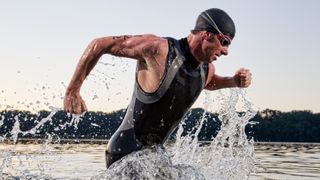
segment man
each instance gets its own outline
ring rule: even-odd
[[[133,96],[127,110],[123,121],[119,128],[113,135],[108,144],[106,154],[107,167],[124,156],[143,147],[158,144],[163,144],[167,138],[174,130],[187,111],[195,101],[200,93],[203,89],[214,90],[233,87],[248,87],[251,83],[251,73],[246,69],[241,68],[231,77],[221,77],[215,74],[215,69],[212,62],[222,55],[227,55],[229,46],[235,34],[235,26],[232,20],[227,13],[219,9],[213,8],[205,11],[200,14],[197,20],[195,28],[187,37],[180,40],[176,40],[172,38],[164,38],[149,34],[136,36],[119,36],[98,38],[92,41],[87,48],[82,56],[66,92],[64,103],[64,108],[66,112],[79,114],[87,110],[86,106],[80,95],[80,88],[83,82],[103,54],[110,54],[115,56],[131,58],[137,60],[137,67],[135,84]]]

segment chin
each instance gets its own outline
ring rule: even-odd
[[[217,58],[215,57],[211,59],[210,62],[217,61]]]
[[[214,61],[215,60],[211,59],[206,62],[210,63]]]

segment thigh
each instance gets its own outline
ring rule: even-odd
[[[112,164],[120,159],[126,155],[128,154],[119,154],[109,153],[106,149],[105,153],[106,167],[109,168],[111,164]]]

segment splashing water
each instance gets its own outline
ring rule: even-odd
[[[189,133],[185,136],[182,136],[183,128],[183,122],[181,123],[177,132],[177,139],[173,146],[168,145],[168,151],[160,146],[156,146],[132,153],[113,164],[110,168],[96,176],[92,179],[185,179],[248,179],[250,174],[254,169],[254,164],[255,160],[253,142],[248,140],[245,133],[245,127],[249,120],[256,114],[252,108],[252,104],[246,99],[244,90],[236,89],[230,89],[230,93],[229,98],[220,91],[218,95],[217,100],[221,101],[218,119],[222,122],[221,129],[216,137],[207,145],[202,145],[199,141],[197,137],[205,121],[209,120],[205,116],[207,112],[203,112],[202,117],[196,127],[195,133]],[[210,98],[210,94],[206,92],[205,108],[208,109],[211,104]],[[237,112],[236,106],[240,103],[243,103],[242,112]]]
[[[18,151],[14,145],[8,150],[0,150],[0,180],[3,179],[40,179],[38,180],[47,179],[54,179],[51,175],[45,174],[46,171],[50,171],[53,167],[44,167],[40,161],[32,165],[32,167],[38,167],[32,171],[38,171],[38,173],[30,173],[24,162],[28,162],[29,159],[35,159],[33,154],[25,154]],[[39,121],[34,127],[30,129],[25,131],[21,130],[19,120],[20,114],[14,116],[14,124],[10,133],[10,138],[15,146],[17,142],[20,133],[22,136],[31,135],[35,135],[39,129],[47,123],[52,121],[54,115],[62,108],[56,108],[50,107],[51,111],[49,115]],[[51,153],[49,145],[53,143],[60,143],[60,137],[56,136],[46,133],[46,137],[41,145],[40,149],[37,150],[36,154],[43,154],[50,155]],[[72,118],[70,122],[66,122],[62,125],[60,125],[62,129],[67,126],[74,126],[76,130],[81,117],[80,115],[68,115]],[[0,136],[0,143],[7,139]],[[16,168],[14,168],[18,162],[19,166]]]
[[[68,126],[73,126],[76,130],[78,127],[78,125],[85,113],[85,112],[80,115],[77,115],[68,113],[68,117],[70,117],[71,115],[72,118],[70,122],[67,122],[63,125],[61,125],[62,130],[63,129]]]
[[[227,90],[219,91],[214,98],[212,93],[206,92],[204,106],[205,110],[194,129],[193,133],[189,132],[184,136],[182,135],[184,122],[181,122],[177,132],[175,143],[171,143],[165,144],[166,149],[162,146],[155,146],[144,149],[140,151],[131,153],[115,163],[105,171],[100,172],[90,179],[173,179],[177,180],[186,179],[202,180],[207,179],[247,179],[254,168],[254,164],[255,160],[253,142],[247,139],[244,129],[250,118],[254,116],[255,112],[252,108],[252,104],[246,99],[244,90],[238,89],[229,89],[229,95]],[[16,155],[16,151],[13,149],[0,153],[2,164],[0,164],[0,173],[1,177],[25,179],[54,179],[51,175],[44,174],[45,170],[40,163],[38,165],[39,173],[34,175],[27,170],[21,171],[13,177],[9,176],[12,162],[12,157]],[[212,120],[205,116],[215,103],[218,103],[218,120],[221,121],[221,127],[216,137],[205,145],[197,137],[206,121]],[[11,134],[12,141],[16,142],[19,133],[25,134],[34,134],[45,122],[50,121],[52,117],[58,109],[54,110],[46,117],[42,119],[35,127],[27,131],[21,131],[18,119],[18,116],[14,117],[15,121]],[[54,140],[51,135],[47,133],[47,139],[43,144],[41,149],[37,153],[51,153],[47,146]],[[77,126],[80,120],[81,116],[74,116],[70,122],[62,126]],[[34,157],[27,155],[26,159]],[[23,161],[22,156],[19,161]]]
[[[147,148],[140,151],[134,152],[125,157],[111,165],[108,170],[100,173],[100,174],[93,177],[90,179],[108,179],[112,180],[125,179],[190,179],[197,180],[204,179],[204,176],[197,171],[194,167],[187,165],[173,165],[170,157],[166,150],[161,146],[152,146],[154,147]]]
[[[51,103],[56,104],[56,100],[60,101],[64,99],[64,94],[56,92],[64,92],[59,90],[52,93],[48,90],[53,89],[46,83],[42,85],[37,84],[35,88],[24,89],[28,95],[18,97],[19,93],[15,91],[11,93],[9,90],[0,90],[0,110],[5,110],[3,111],[21,109],[30,110],[33,112],[37,112],[42,109],[50,109],[50,114],[43,118],[39,118],[39,121],[33,118],[27,119],[23,112],[20,113],[11,117],[0,115],[0,128],[4,125],[4,128],[10,130],[8,133],[0,135],[0,143],[2,143],[13,142],[13,146],[8,145],[11,149],[5,149],[0,151],[0,179],[52,179],[50,175],[44,175],[45,169],[48,170],[49,167],[43,168],[41,162],[37,163],[38,168],[37,169],[39,173],[33,175],[22,165],[15,168],[16,161],[26,161],[29,159],[34,159],[33,155],[26,155],[17,151],[15,146],[19,137],[24,137],[28,135],[32,137],[38,133],[48,123],[52,124],[53,118],[58,111],[62,110],[62,108],[56,108]],[[109,71],[95,69],[92,75],[100,82],[104,83],[109,92],[110,83],[116,75],[114,70],[111,74],[104,73]],[[54,134],[46,133],[46,137],[43,141],[41,148],[36,152],[39,154],[50,154],[50,150],[48,148],[51,143],[60,143],[60,137]],[[79,122],[80,122],[84,114],[79,115],[67,114],[71,120],[59,125],[53,129],[57,131],[73,126],[74,130],[77,130]],[[7,105],[7,96],[10,97],[10,93],[15,95],[17,98],[16,105]],[[24,121],[35,122],[34,126],[27,130],[23,130],[23,123]],[[117,60],[113,58],[110,64],[101,64],[106,66],[115,66]],[[125,72],[129,64],[127,63],[122,63],[122,72]],[[95,90],[91,90],[90,93],[94,92],[93,100],[98,99]],[[60,82],[64,89],[67,87],[64,82]],[[7,125],[9,121],[12,122],[12,127]],[[91,123],[92,126],[100,126],[96,124]],[[34,95],[38,97],[31,99]],[[4,123],[6,117],[7,124]],[[41,116],[38,113],[37,117]]]
[[[236,88],[231,89],[222,90],[211,93],[205,91],[204,111],[193,130],[184,135],[184,121],[181,122],[177,131],[175,142],[165,144],[165,148],[162,146],[155,146],[131,153],[113,164],[110,168],[95,175],[91,179],[173,179],[179,180],[190,179],[198,180],[209,179],[248,179],[250,174],[254,169],[255,158],[254,153],[253,141],[247,139],[245,132],[245,127],[250,119],[255,115],[252,105],[246,97],[245,90]],[[13,157],[17,157],[22,165],[23,157],[18,154],[14,148],[4,151],[0,151],[0,177],[10,179],[53,179],[53,176],[44,174],[45,170],[40,163],[37,165],[40,173],[32,174],[27,169],[17,172],[11,172],[10,167],[13,163]],[[10,139],[16,144],[19,134],[26,135],[34,135],[46,122],[52,121],[52,117],[62,108],[56,108],[50,107],[51,112],[47,117],[43,118],[32,128],[26,131],[21,131],[19,120],[20,116],[13,117],[14,123],[10,135]],[[204,143],[198,140],[198,136],[203,126],[212,119],[206,115],[210,112],[217,112],[219,115],[215,121],[221,121],[220,131],[212,141]],[[114,78],[115,74],[108,75],[103,71],[95,70],[92,77],[103,83],[108,91],[111,86],[109,80]],[[50,154],[50,149],[47,147],[52,143],[59,143],[60,139],[48,133],[46,139],[38,152],[40,154]],[[20,102],[21,106],[31,107],[34,106],[48,107],[47,97],[47,93],[42,93],[44,102],[39,100],[30,103],[24,102]],[[71,121],[58,126],[63,129],[68,126],[73,126],[76,130],[81,119],[82,115],[78,116],[72,116]],[[0,128],[5,118],[4,116],[0,116]],[[24,155],[25,159],[33,159],[32,155]],[[39,91],[46,91],[49,87],[43,86]],[[105,66],[115,66],[115,64],[100,63]],[[95,93],[92,100],[100,99]],[[62,99],[62,95],[52,95],[55,97]],[[5,138],[0,136],[0,142],[4,142]],[[92,126],[100,126],[97,124],[91,123]],[[14,177],[9,176],[8,174],[14,174]],[[219,108],[213,111],[213,107]]]
[[[245,99],[243,90],[235,89],[230,89],[230,98],[226,101],[222,101],[221,108],[219,114],[219,120],[222,122],[221,129],[217,135],[209,145],[200,147],[197,137],[199,131],[196,131],[195,138],[191,138],[189,134],[185,137],[179,136],[174,146],[173,151],[174,155],[173,158],[173,162],[179,164],[187,164],[199,169],[206,178],[207,179],[248,179],[249,175],[253,170],[255,160],[253,142],[248,140],[245,133],[245,126],[248,122],[255,114],[255,113],[250,102]],[[241,97],[245,104],[244,105],[245,111],[241,113],[237,112],[235,107],[239,101]],[[201,129],[203,122],[207,120],[205,117],[204,112],[198,130]],[[224,98],[224,95],[220,93],[219,98]]]
[[[48,116],[42,119],[41,120],[38,124],[31,129],[26,131],[22,131],[20,128],[19,118],[19,114],[14,117],[15,122],[13,127],[10,133],[11,135],[11,139],[13,140],[14,144],[17,142],[18,136],[20,133],[24,136],[29,135],[27,134],[35,135],[38,129],[42,127],[43,125],[49,121],[52,121],[53,116],[60,110],[62,109],[60,108],[51,108],[51,110],[52,110]],[[68,114],[69,118],[71,115],[71,121],[69,122],[65,122],[65,124],[61,125],[60,125],[62,130],[63,129],[68,126],[73,126],[76,130],[82,117],[85,113],[84,113],[80,115]],[[51,137],[51,136],[52,135],[48,136]]]

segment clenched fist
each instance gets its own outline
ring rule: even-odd
[[[84,101],[83,101],[82,97],[81,97],[79,92],[67,92],[64,99],[64,111],[69,113],[76,114],[81,114],[86,111],[87,111],[87,108]]]
[[[249,87],[251,83],[252,77],[252,76],[251,72],[247,69],[242,68],[238,70],[233,77],[235,84],[236,82],[237,87]]]

